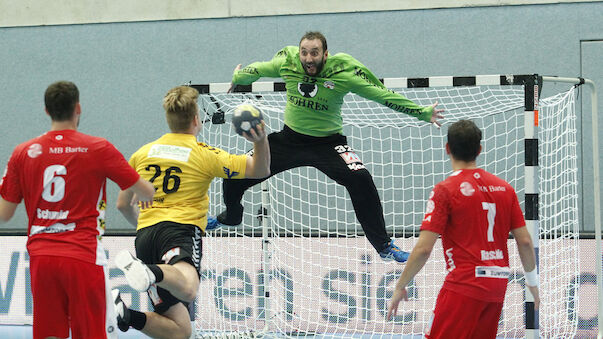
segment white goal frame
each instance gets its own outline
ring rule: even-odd
[[[590,90],[591,98],[592,130],[592,143],[594,191],[593,204],[594,202],[594,222],[597,258],[596,266],[597,286],[598,308],[598,339],[603,339],[603,262],[601,218],[600,176],[599,159],[598,122],[598,110],[597,89],[595,84],[592,80],[583,78],[554,77],[550,76],[542,76],[544,82],[557,82],[574,84],[575,86],[586,84]]]

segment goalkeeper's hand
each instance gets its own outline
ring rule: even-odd
[[[436,126],[438,128],[442,127],[441,126],[440,122],[436,119],[442,119],[445,117],[441,114],[439,113],[444,112],[444,109],[437,109],[436,106],[438,105],[438,101],[435,102],[435,103],[430,106],[434,109],[433,110],[432,116],[430,122]]]
[[[231,93],[233,90],[235,86],[233,82],[231,82],[230,86],[227,92],[227,93]],[[233,72],[233,76],[238,70],[240,70],[242,66],[242,64],[238,64],[235,68]]]

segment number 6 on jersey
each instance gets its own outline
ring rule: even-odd
[[[62,165],[52,165],[47,167],[44,171],[43,185],[44,189],[42,193],[42,198],[49,202],[57,202],[63,199],[65,192],[65,179],[59,175],[66,175],[67,173],[66,167]]]

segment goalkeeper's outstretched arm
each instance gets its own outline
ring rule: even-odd
[[[276,54],[270,61],[262,62],[254,62],[242,68],[240,63],[234,70],[230,88],[228,92],[232,91],[236,85],[248,85],[262,77],[267,77],[276,78],[280,77],[280,70],[286,59],[291,52],[291,46],[284,48],[278,52]]]
[[[438,104],[437,100],[434,104],[427,106],[421,106],[415,103],[401,94],[387,89],[375,75],[367,68],[359,62],[355,60],[355,66],[353,74],[348,85],[350,91],[359,95],[364,98],[377,102],[394,110],[414,117],[425,122],[432,123],[438,127],[442,126],[438,120],[443,118],[442,113],[444,109],[435,108]]]

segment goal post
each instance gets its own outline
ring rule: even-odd
[[[523,271],[513,240],[508,240],[512,273],[499,328],[498,337],[569,337],[577,330],[578,286],[568,281],[580,273],[575,94],[573,88],[549,98],[538,98],[543,84],[553,79],[534,75],[486,75],[455,77],[387,78],[381,80],[389,89],[399,92],[420,105],[429,105],[437,100],[446,111],[443,129],[439,129],[353,94],[346,95],[342,109],[344,133],[373,176],[382,201],[387,230],[399,246],[408,251],[414,246],[429,193],[436,183],[443,180],[451,171],[444,150],[447,124],[462,118],[474,120],[482,130],[484,151],[478,158],[478,165],[506,180],[516,189],[537,251],[541,277],[541,310],[537,313],[523,279]],[[437,243],[430,260],[409,287],[410,301],[401,304],[399,315],[394,321],[385,321],[388,300],[403,266],[382,261],[365,238],[345,190],[314,168],[302,167],[283,172],[248,190],[243,197],[244,212],[243,223],[237,227],[225,227],[208,233],[204,241],[201,284],[196,322],[199,335],[209,337],[223,333],[249,337],[268,335],[295,336],[314,335],[334,338],[377,334],[385,338],[401,334],[410,337],[423,334],[429,321],[439,289],[445,277],[441,243]],[[256,82],[247,86],[237,86],[233,93],[226,93],[229,84],[189,85],[199,90],[201,114],[207,114],[200,140],[233,153],[244,153],[252,146],[230,129],[230,113],[239,104],[248,100],[261,108],[270,131],[279,131],[283,126],[283,111],[287,99],[283,82]],[[210,215],[223,210],[221,181],[215,180],[210,189]],[[600,211],[595,211],[598,253],[601,261]],[[601,265],[599,261],[597,275],[599,305],[601,309]],[[595,206],[599,206],[598,192],[596,187]],[[566,295],[574,296],[570,303]]]
[[[600,183],[601,181],[599,163],[600,153],[599,154],[598,127],[598,102],[596,85],[592,80],[583,78],[554,77],[550,76],[543,76],[543,81],[555,83],[555,82],[572,84],[578,86],[586,84],[591,98],[592,138],[593,174],[593,184],[594,194],[593,199],[594,211],[594,222],[596,249],[596,281],[598,301],[597,306],[597,317],[598,328],[597,339],[603,339],[603,255],[602,244],[603,240],[602,235],[601,210]]]

